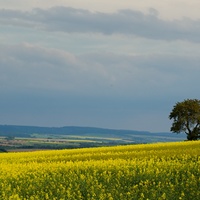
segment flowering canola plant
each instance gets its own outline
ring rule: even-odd
[[[168,199],[172,200],[185,199],[200,200],[200,141],[193,141],[191,142],[180,142],[133,145],[110,147],[88,148],[83,149],[43,151],[14,153],[4,153],[0,154],[0,200],[82,200],[161,200]]]

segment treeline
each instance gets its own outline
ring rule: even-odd
[[[4,153],[8,151],[4,150],[6,149],[0,148],[0,153],[4,152]]]

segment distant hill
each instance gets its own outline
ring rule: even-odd
[[[32,134],[36,134],[43,135],[47,134],[58,135],[67,135],[95,137],[121,138],[121,139],[136,143],[145,143],[175,141],[181,141],[186,139],[186,136],[184,134],[166,133],[154,133],[145,131],[127,130],[122,130],[110,129],[91,127],[68,126],[62,127],[48,127],[28,126],[6,125],[0,125],[0,136],[13,137],[32,137]]]

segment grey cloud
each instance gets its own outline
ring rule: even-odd
[[[80,91],[84,88],[90,89],[94,87],[94,85],[98,86],[105,82],[109,81],[109,77],[106,71],[102,66],[92,62],[86,62],[77,56],[61,50],[44,48],[36,45],[23,44],[21,45],[5,46],[0,47],[0,78],[1,88],[26,88],[58,90],[71,91],[76,90]]]
[[[0,81],[1,89],[18,88],[18,90],[25,88],[29,89],[42,89],[66,91],[73,91],[78,93],[99,94],[99,93],[131,95],[135,93],[145,95],[155,93],[155,95],[159,95],[167,93],[172,90],[176,92],[177,88],[180,87],[179,92],[184,91],[192,92],[190,88],[194,88],[193,92],[197,91],[197,88],[200,83],[198,76],[200,72],[199,65],[200,61],[199,57],[185,56],[161,55],[157,54],[145,56],[145,55],[136,56],[102,53],[85,54],[77,56],[60,50],[52,49],[48,49],[35,45],[36,46],[25,44],[24,45],[8,46],[4,46],[0,48]]]
[[[92,32],[106,34],[106,35],[113,34],[135,35],[136,36],[152,39],[167,40],[186,40],[196,42],[200,42],[199,36],[200,32],[200,20],[193,20],[188,18],[180,19],[182,20],[166,21],[158,18],[158,14],[155,9],[151,8],[149,14],[145,14],[139,11],[131,10],[120,10],[115,13],[106,13],[96,12],[94,13],[87,10],[77,9],[66,7],[53,7],[53,8],[44,10],[38,8],[31,11],[24,12],[16,10],[0,10],[0,23],[5,25],[9,25],[31,27],[42,29],[48,31],[59,31],[71,33],[73,32],[82,33]]]
[[[10,87],[15,86],[13,87],[32,88],[58,88],[62,82],[63,78],[64,80],[63,74],[67,75],[71,73],[73,69],[69,67],[77,61],[73,55],[57,50],[41,48],[41,47],[24,44],[24,45],[6,46],[0,47],[0,65],[1,77],[0,81],[4,83],[0,84],[4,86]]]

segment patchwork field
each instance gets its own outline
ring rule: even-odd
[[[44,135],[36,134],[32,134],[31,137],[0,137],[0,151],[4,150],[10,152],[31,151],[49,149],[67,149],[91,147],[110,146],[122,144],[130,144],[132,141],[127,140],[115,137],[111,138],[112,137],[91,136],[67,135],[63,135],[43,134]]]
[[[62,200],[68,199],[107,200],[135,200],[147,199],[152,200],[171,199],[169,200],[185,199],[200,200],[200,141],[194,142],[179,142],[121,146],[77,149],[69,150],[58,150],[16,153],[0,153],[0,199],[7,200],[39,200],[43,199]]]
[[[26,126],[4,125],[0,125],[0,151],[34,151],[40,149],[65,149],[93,147],[112,146],[130,144],[141,144],[163,142],[169,142],[182,141],[186,139],[185,134],[163,133],[153,133],[145,131],[123,130],[107,129],[103,128],[87,127],[70,126],[60,127],[48,127]]]

